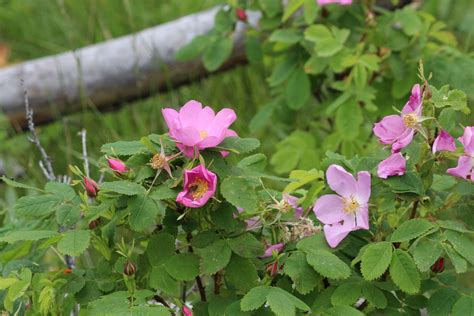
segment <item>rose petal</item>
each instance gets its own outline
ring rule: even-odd
[[[327,181],[331,189],[340,195],[344,197],[349,197],[357,193],[357,184],[353,176],[349,173],[342,167],[338,165],[333,164],[327,169],[326,176]]]
[[[318,198],[315,203],[313,210],[316,216],[319,221],[325,224],[331,224],[339,222],[344,219],[346,215],[343,210],[344,209],[344,205],[341,197],[337,195],[333,194],[327,194],[329,195],[324,195]]]

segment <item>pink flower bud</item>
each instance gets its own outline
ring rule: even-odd
[[[87,177],[84,177],[83,179],[86,192],[89,197],[96,197],[99,190],[98,184],[92,179]]]
[[[273,256],[273,251],[275,251],[278,253],[284,248],[284,244],[283,243],[279,243],[277,244],[269,245],[266,249],[262,258],[267,258]]]
[[[126,166],[121,160],[110,158],[108,158],[107,161],[110,168],[115,171],[121,173],[127,172],[128,170]]]
[[[182,311],[184,315],[185,316],[193,316],[192,310],[185,305],[183,305],[182,310]]]
[[[246,22],[247,20],[247,15],[244,9],[240,8],[236,8],[236,15],[239,20],[243,22]]]

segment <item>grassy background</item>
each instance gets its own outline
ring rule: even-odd
[[[58,53],[127,34],[177,18],[181,16],[209,8],[224,0],[181,0],[177,1],[159,0],[134,1],[130,0],[0,0],[0,43],[9,47],[11,52],[8,62],[13,63],[29,59]],[[80,129],[86,128],[88,132],[88,144],[90,156],[94,160],[100,156],[99,149],[101,144],[119,139],[128,140],[136,139],[150,133],[159,133],[164,131],[163,121],[160,111],[162,107],[183,105],[188,99],[196,99],[215,108],[230,107],[236,109],[239,118],[234,127],[242,135],[248,135],[247,125],[259,106],[265,104],[270,98],[264,82],[265,78],[263,70],[242,66],[228,72],[214,75],[185,86],[135,102],[127,103],[115,112],[101,113],[91,110],[66,116],[58,117],[56,122],[38,128],[42,142],[54,160],[54,165],[57,173],[65,173],[69,164],[80,164],[80,140],[77,134]],[[429,0],[424,2],[425,8],[445,21],[449,27],[457,32],[463,51],[469,51],[472,47],[474,15],[474,1],[468,0]],[[28,182],[44,182],[43,177],[37,166],[38,156],[27,141],[25,136],[10,129],[5,121],[0,132],[0,154],[7,162],[7,174],[13,174],[13,165],[18,164],[27,170]],[[277,126],[271,126],[264,131],[266,139],[282,133]],[[264,135],[251,135],[257,137]]]

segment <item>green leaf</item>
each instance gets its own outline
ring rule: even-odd
[[[335,255],[328,251],[324,250],[315,250],[307,253],[307,262],[320,274],[331,279],[346,279],[351,275],[351,271],[349,267],[340,259]]]
[[[177,192],[167,186],[163,184],[155,188],[150,192],[149,197],[157,201],[162,200],[171,199],[175,200],[177,196]]]
[[[129,219],[130,228],[135,231],[141,232],[150,227],[156,224],[158,213],[163,217],[165,212],[165,207],[160,201],[156,201],[152,199],[147,195],[137,195],[130,198],[128,202],[128,208],[130,212]]]
[[[283,23],[284,22],[291,16],[300,8],[303,6],[304,0],[289,0],[288,4],[285,7],[284,13],[282,19]]]
[[[152,266],[160,266],[165,263],[167,259],[168,259],[174,255],[176,250],[175,247],[175,238],[170,234],[161,232],[152,236],[149,240],[146,253],[148,257],[149,261]]]
[[[339,305],[341,306],[336,306],[331,308],[326,311],[325,315],[342,316],[342,315],[347,316],[364,316],[365,314],[358,310],[350,306]]]
[[[464,296],[459,299],[454,305],[452,309],[452,316],[461,316],[474,315],[474,298],[471,293],[471,296]]]
[[[242,299],[240,305],[242,311],[250,311],[255,310],[259,308],[266,302],[267,296],[270,292],[271,288],[270,286],[259,286],[251,289]]]
[[[400,22],[402,29],[404,33],[410,36],[416,35],[417,33],[421,31],[423,25],[421,20],[418,16],[416,12],[416,11],[409,7],[406,7],[402,10],[400,10],[396,11],[396,19]]]
[[[249,290],[258,284],[258,278],[257,270],[255,266],[250,259],[243,258],[234,254],[233,254],[230,261],[227,266],[225,270],[225,277],[228,282],[236,287],[240,290],[245,292]]]
[[[281,1],[277,0],[258,0],[260,6],[265,14],[269,17],[273,17],[280,13],[282,8],[282,4]]]
[[[445,251],[454,267],[457,274],[465,273],[467,270],[467,264],[466,260],[462,257],[449,245],[445,245]]]
[[[451,310],[453,306],[460,296],[457,292],[452,289],[448,288],[442,288],[431,294],[431,296],[428,301],[427,305],[427,309],[430,316],[441,316],[450,315]],[[464,315],[469,315],[468,313]]]
[[[249,212],[254,211],[257,207],[258,202],[258,198],[253,187],[251,185],[245,178],[239,177],[231,177],[225,178],[221,185],[221,192],[224,198],[229,202],[235,206],[240,207]]]
[[[201,259],[200,262],[200,267],[201,273],[210,275],[214,274],[225,267],[229,262],[232,252],[227,243],[224,240],[220,239],[210,245],[197,251]]]
[[[18,279],[14,278],[0,278],[0,290],[4,290],[8,288],[14,284],[15,283],[19,281]]]
[[[387,269],[392,259],[392,244],[388,242],[379,242],[371,244],[366,247],[362,256],[361,265],[361,270],[362,274],[366,280],[373,280],[381,276]]]
[[[35,240],[39,240],[41,239],[54,237],[59,235],[57,232],[53,231],[40,230],[36,231],[31,230],[27,231],[14,231],[5,236],[1,237],[0,236],[0,241],[9,243],[13,243],[18,241]]]
[[[435,240],[426,237],[420,239],[416,244],[413,253],[413,257],[416,264],[419,270],[423,272],[428,271],[431,267],[442,254],[443,253],[443,249],[439,241]]]
[[[180,295],[180,283],[176,280],[161,266],[153,266],[150,275],[149,283],[152,288],[162,291],[168,295],[176,297]]]
[[[307,170],[294,170],[290,173],[289,178],[293,181],[285,187],[284,192],[286,193],[290,193],[296,190],[313,181],[318,180],[324,180],[324,172],[315,169]]]
[[[210,45],[207,46],[204,52],[203,59],[204,65],[207,70],[211,72],[217,70],[230,56],[232,52],[233,46],[233,39],[229,35],[225,37],[217,37],[212,41]]]
[[[440,108],[448,106],[457,111],[462,111],[466,113],[470,112],[469,108],[467,104],[467,96],[463,91],[459,90],[450,90],[448,85],[445,85],[439,89],[439,90],[432,86],[430,86],[432,93],[432,99],[436,107]]]
[[[271,42],[279,42],[291,45],[291,44],[295,44],[298,42],[302,39],[302,35],[300,31],[297,29],[290,28],[286,29],[277,29],[270,35],[269,40]]]
[[[100,185],[100,189],[105,191],[109,191],[121,194],[130,196],[137,195],[144,195],[145,193],[145,188],[139,184],[124,180],[118,180],[120,181],[109,182],[105,182]]]
[[[432,223],[425,219],[412,219],[402,223],[394,232],[391,237],[391,242],[401,242],[408,241],[412,239],[416,238],[431,230],[436,227]]]
[[[58,245],[58,249],[62,254],[74,256],[78,256],[82,254],[88,247],[90,242],[90,232],[86,230],[72,230],[74,231],[69,231],[65,233],[63,238],[59,241]]]
[[[309,27],[305,30],[304,35],[306,40],[313,42],[316,44],[315,50],[318,56],[325,57],[333,56],[341,50],[343,49],[343,45],[347,39],[351,31],[345,29],[341,30],[334,27],[332,28],[332,32],[325,26],[321,24],[317,24]]]
[[[72,226],[78,222],[81,216],[81,212],[80,207],[79,205],[68,204],[64,204],[60,206],[59,206],[56,211],[56,219],[59,225],[68,227]]]
[[[448,240],[453,246],[455,250],[465,258],[474,266],[474,243],[464,234],[458,232],[452,231],[446,231],[445,233]]]
[[[311,87],[309,78],[302,68],[298,68],[297,70],[293,72],[288,81],[285,91],[285,95],[286,103],[291,109],[296,110],[301,109],[307,102],[310,96],[311,92]]]
[[[473,231],[466,229],[466,228],[463,223],[457,221],[449,220],[437,220],[437,222],[436,223],[441,227],[446,229],[455,231],[463,233],[472,233]]]
[[[310,0],[304,0],[304,11],[303,13],[306,25],[307,24],[312,24],[317,17],[317,15],[320,11],[320,7],[316,5],[316,1]]]
[[[53,182],[48,182],[45,186],[45,191],[52,194],[57,196],[59,198],[64,201],[70,201],[74,200],[77,196],[74,190],[69,184],[52,181]]]
[[[300,293],[304,295],[310,292],[320,283],[322,279],[307,262],[305,253],[299,252],[293,252],[293,254],[286,260],[284,268],[284,272],[290,277],[293,282],[295,289]]]
[[[185,281],[192,280],[199,275],[199,257],[192,253],[182,253],[173,256],[167,260],[164,266],[167,272],[175,279]]]
[[[260,153],[243,158],[241,161],[238,162],[237,166],[240,168],[253,171],[262,172],[263,172],[265,168],[267,163],[267,159],[265,155]]]
[[[227,242],[234,253],[244,258],[255,258],[263,254],[264,250],[263,244],[258,240],[250,233],[246,233],[235,238],[227,239]]]
[[[384,293],[377,287],[370,283],[367,282],[362,284],[362,294],[365,299],[370,303],[374,305],[376,308],[381,309],[385,309],[387,306],[388,302],[386,297]]]
[[[366,69],[362,64],[358,64],[353,67],[353,68],[351,72],[352,75],[354,80],[355,87],[358,89],[364,89],[367,84],[368,74]]]
[[[260,146],[260,142],[258,139],[252,138],[229,137],[226,137],[224,141],[219,144],[218,148],[221,149],[239,154],[251,152],[256,149]]]
[[[391,187],[391,188],[394,193],[412,193],[420,195],[424,194],[423,193],[423,184],[418,174],[414,172],[407,172],[402,176],[390,177],[384,181]]]
[[[357,282],[348,282],[342,284],[336,288],[331,297],[331,302],[334,306],[341,305],[353,305],[361,296],[361,292],[362,288],[361,283]]]
[[[22,197],[18,199],[14,207],[14,209],[17,215],[29,218],[46,216],[54,212],[56,207],[60,203],[60,199],[58,197],[51,194],[44,194],[46,195],[26,196]]]
[[[295,315],[295,307],[291,300],[286,296],[283,290],[279,291],[275,291],[275,288],[272,288],[267,297],[267,303],[272,311],[278,316],[288,316]]]
[[[204,35],[200,35],[195,37],[188,43],[182,47],[176,52],[175,57],[177,61],[187,61],[196,59],[202,55],[206,46],[209,42],[209,36]]]
[[[336,113],[336,129],[341,138],[345,140],[355,140],[359,135],[360,131],[360,127],[363,122],[363,118],[362,113],[360,108],[355,100],[351,100],[347,102],[340,106]]]
[[[8,178],[4,175],[0,178],[3,182],[9,186],[17,188],[28,189],[26,190],[42,191],[41,189],[25,184],[24,184]]]
[[[115,156],[129,156],[140,153],[144,153],[148,152],[148,148],[139,141],[116,141],[118,142],[104,144],[101,148],[101,152],[105,153],[106,155]]]
[[[408,253],[404,251],[399,249],[395,249],[392,256],[392,260],[390,266],[390,275],[395,284],[403,291],[409,294],[415,294],[419,292],[420,288],[420,277],[413,260]]]

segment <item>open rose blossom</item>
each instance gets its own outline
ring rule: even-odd
[[[458,139],[462,144],[464,148],[464,153],[458,160],[458,165],[454,168],[447,169],[447,173],[453,176],[460,177],[465,179],[469,179],[474,183],[474,126],[465,127],[463,136],[458,138]]]
[[[446,131],[442,129],[436,138],[432,146],[432,152],[434,153],[438,151],[449,151],[451,152],[456,151],[456,147],[454,138]]]
[[[262,258],[266,258],[271,257],[273,256],[273,252],[276,251],[278,253],[284,248],[284,244],[283,243],[279,243],[277,244],[269,245],[265,250],[264,255],[263,253]]]
[[[179,203],[191,208],[197,208],[206,204],[207,202],[215,193],[217,185],[217,175],[200,165],[192,169],[184,171],[184,190],[178,194],[176,201]]]
[[[326,173],[326,177],[329,187],[338,194],[326,194],[317,199],[313,209],[318,220],[324,224],[324,231],[326,239],[331,248],[335,248],[350,232],[361,229],[369,229],[369,224],[368,203],[371,192],[371,179],[370,174],[366,171],[358,172],[358,179],[357,180],[341,166],[333,164],[328,169]]]
[[[412,93],[408,101],[403,108],[401,115],[390,115],[385,117],[379,122],[374,125],[373,132],[378,137],[379,141],[383,144],[392,146],[392,152],[398,152],[403,148],[410,144],[413,138],[416,129],[419,125],[422,112],[422,97],[420,85],[416,84],[412,89]]]
[[[352,3],[352,0],[317,0],[318,5],[322,5],[320,6],[331,4],[349,5],[353,4]]]
[[[193,157],[196,150],[198,151],[218,146],[225,138],[232,136],[237,136],[236,132],[228,128],[235,121],[237,117],[235,113],[232,109],[224,108],[216,114],[211,108],[207,106],[203,108],[201,103],[193,100],[186,103],[179,111],[169,108],[162,109],[163,116],[169,129],[169,134],[177,143],[177,147],[188,157]]]
[[[401,153],[394,153],[386,159],[379,163],[378,167],[377,172],[378,177],[385,179],[391,176],[400,176],[404,174],[406,170],[406,161]]]

